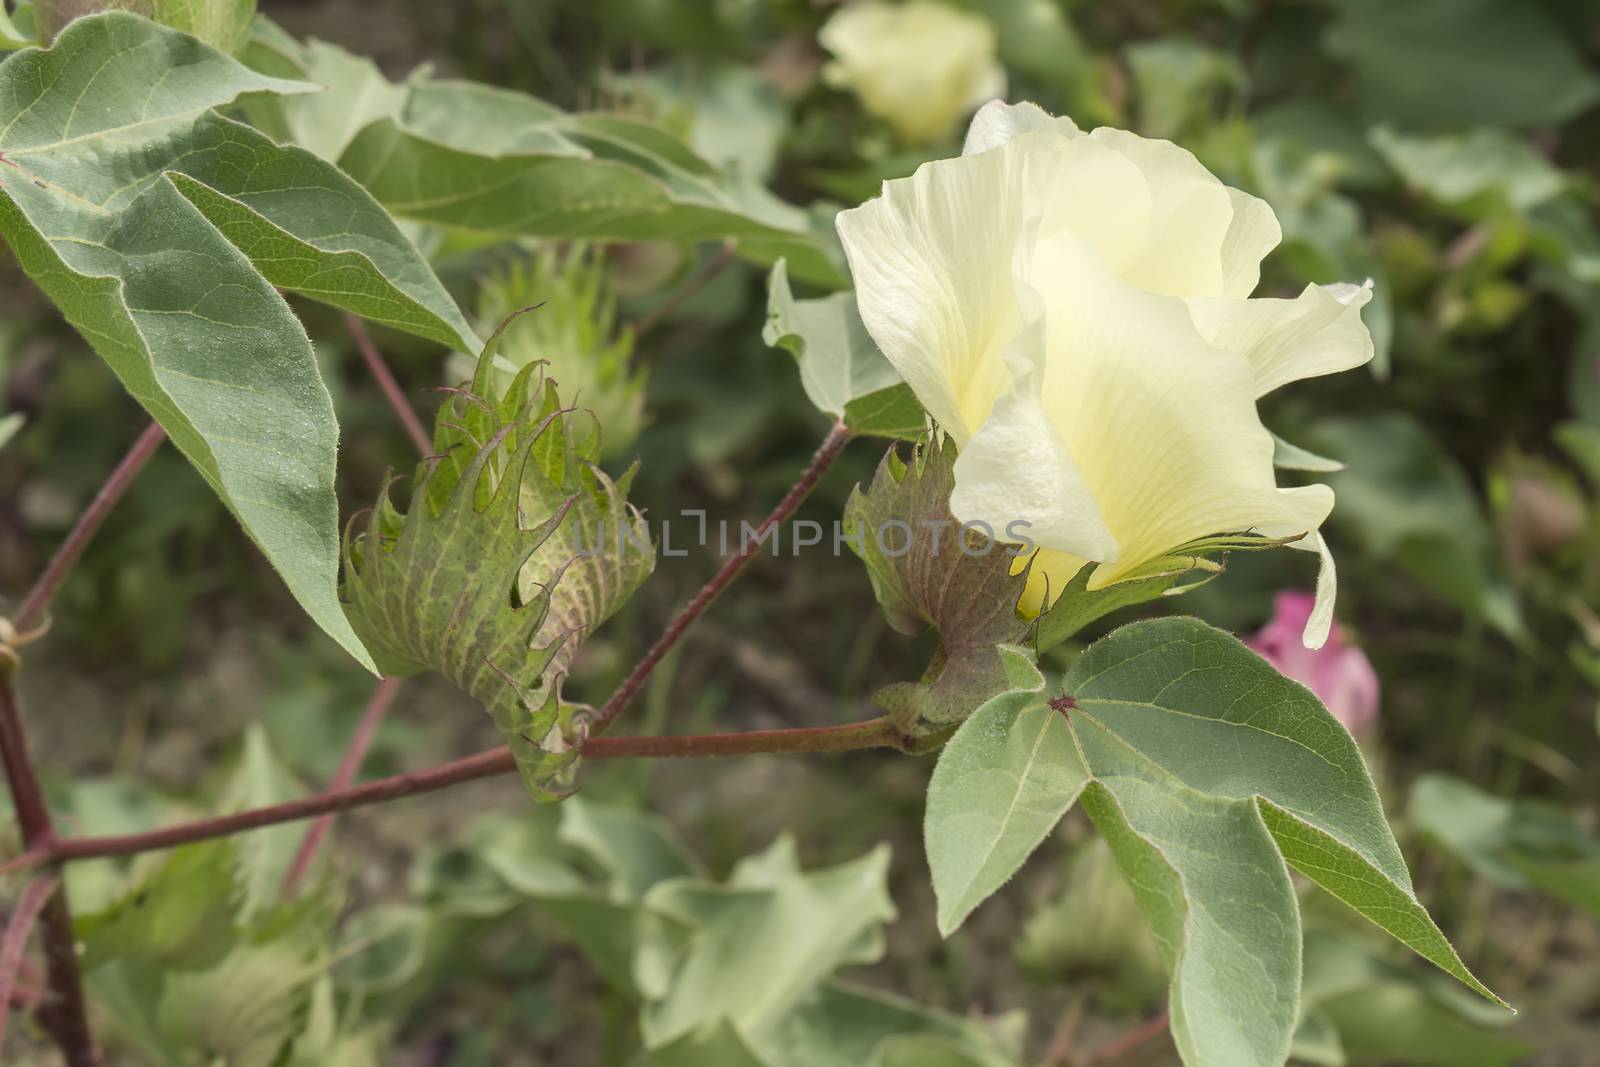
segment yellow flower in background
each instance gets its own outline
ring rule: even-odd
[[[835,57],[822,74],[829,85],[854,91],[867,111],[888,121],[905,143],[924,144],[941,140],[980,105],[1004,91],[1005,73],[996,58],[996,38],[991,24],[984,18],[932,0],[913,0],[900,4],[863,0],[843,6],[819,33],[820,43]]]
[[[974,118],[962,157],[928,163],[909,178],[886,182],[881,197],[838,216],[866,328],[959,449],[951,510],[962,521],[987,523],[1002,539],[1008,524],[1021,520],[1038,547],[1023,608],[1039,611],[1046,587],[1059,592],[1084,565],[1095,564],[1087,588],[1104,588],[1193,539],[1247,531],[1270,537],[1303,536],[1293,544],[1322,555],[1317,604],[1304,633],[1307,646],[1320,647],[1332,622],[1333,563],[1317,530],[1334,505],[1327,486],[1279,489],[1273,466],[1274,441],[1256,413],[1257,398],[1287,382],[1355,367],[1371,359],[1373,347],[1358,312],[1371,296],[1368,286],[1309,286],[1295,299],[1252,298],[1262,259],[1282,237],[1267,203],[1222,184],[1182,147],[1105,127],[1089,133],[1032,105],[992,101]]]

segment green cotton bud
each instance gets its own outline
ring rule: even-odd
[[[558,384],[566,401],[592,412],[601,429],[601,458],[608,461],[627,454],[643,426],[644,373],[630,368],[634,340],[630,329],[617,326],[617,297],[601,254],[582,246],[545,244],[494,269],[482,285],[477,306],[478,324],[485,335],[520,310],[532,308],[508,324],[499,347],[500,367],[490,382],[497,398],[504,395],[518,371],[537,361],[545,361],[545,378]],[[472,378],[476,357],[457,354],[447,367],[452,383]]]

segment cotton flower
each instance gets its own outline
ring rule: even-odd
[[[1004,90],[1006,75],[996,59],[996,34],[987,19],[932,0],[914,0],[901,4],[863,0],[843,6],[819,33],[819,41],[835,58],[822,72],[827,84],[854,91],[867,111],[888,121],[902,140],[916,145],[940,141],[980,105]]]
[[[1320,650],[1305,649],[1299,636],[1314,608],[1314,596],[1303,592],[1287,591],[1275,596],[1274,613],[1268,624],[1245,642],[1281,673],[1311,689],[1338,720],[1355,736],[1365,733],[1376,719],[1379,701],[1379,681],[1370,661],[1359,648],[1346,644],[1337,630]]]
[[[1091,563],[1088,590],[1106,587],[1196,538],[1250,531],[1320,553],[1324,568],[1304,640],[1318,648],[1332,625],[1332,558],[1317,531],[1334,504],[1327,486],[1277,487],[1271,437],[1257,416],[1256,399],[1287,382],[1359,366],[1374,353],[1358,312],[1371,296],[1368,286],[1309,286],[1295,299],[1252,298],[1262,260],[1282,235],[1267,203],[1220,183],[1187,150],[1109,127],[1084,134],[1067,118],[1053,118],[1034,105],[992,101],[975,116],[961,157],[928,163],[909,178],[885,182],[881,196],[837,218],[869,333],[960,450],[951,505],[957,519],[985,523],[1000,536],[1018,520],[1038,547],[1022,607],[1033,612]]]

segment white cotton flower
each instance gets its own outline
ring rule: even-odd
[[[996,59],[996,38],[991,24],[984,18],[932,0],[912,0],[899,4],[861,0],[842,7],[822,29],[818,40],[835,57],[822,74],[829,85],[854,91],[867,111],[890,122],[902,140],[916,145],[940,141],[981,104],[1005,90],[1005,73]]]
[[[885,183],[881,197],[838,216],[863,318],[875,340],[960,450],[951,510],[963,521],[982,521],[998,532],[1023,519],[1038,552],[1023,607],[1038,611],[1046,588],[1058,591],[1086,564],[1094,563],[1088,589],[1104,588],[1187,542],[1209,535],[1250,531],[1275,538],[1300,535],[1294,546],[1320,552],[1325,570],[1305,639],[1314,648],[1325,639],[1332,618],[1333,564],[1317,531],[1334,504],[1329,487],[1278,488],[1272,461],[1274,446],[1256,411],[1256,398],[1288,382],[1359,366],[1374,354],[1360,312],[1371,286],[1309,286],[1295,299],[1251,298],[1262,260],[1282,236],[1266,202],[1221,184],[1187,150],[1108,127],[1085,134],[1066,118],[1053,118],[1034,105],[993,101],[974,117],[962,157],[928,163],[910,177]]]

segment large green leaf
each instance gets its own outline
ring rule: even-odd
[[[947,747],[931,787],[926,832],[936,888],[941,888],[941,923],[958,915],[941,887],[955,886],[962,910],[1011,874],[1081,788],[1084,807],[1107,839],[1147,917],[1173,977],[1170,994],[1173,1035],[1190,1067],[1282,1064],[1298,1022],[1300,919],[1287,868],[1293,867],[1415,951],[1484,996],[1499,1002],[1465,967],[1419,903],[1363,760],[1352,738],[1307,689],[1281,675],[1230,635],[1192,619],[1172,618],[1126,626],[1088,648],[1063,678],[1064,695],[1051,701],[1041,686],[1019,686],[967,722]],[[1030,742],[1059,751],[1053,767],[1037,768]],[[1056,721],[1069,723],[1059,739],[1042,739]]]
[[[741,251],[767,262],[786,255],[795,274],[830,285],[843,284],[843,271],[826,235],[814,232],[807,214],[777,199],[751,180],[723,176],[664,129],[641,120],[596,114],[569,114],[527,95],[471,83],[418,78],[406,83],[404,100],[392,115],[370,123],[355,136],[340,158],[341,165],[396,214],[420,221],[496,234],[620,240],[739,240]]]
[[[1038,686],[1000,694],[981,706],[947,743],[929,784],[926,815],[926,844],[938,907],[938,926],[945,935],[956,929],[975,906],[1003,885],[1073,804],[1089,779],[1078,755],[1066,717],[1041,699],[1044,681],[1020,653],[1007,653],[1021,670],[1033,670]]]
[[[112,12],[72,23],[50,50],[17,52],[0,66],[0,230],[25,269],[169,433],[264,551],[307,612],[363,663],[371,663],[337,603],[338,530],[333,485],[337,425],[308,340],[276,288],[290,289],[451,346],[473,343],[473,333],[420,255],[361,187],[306,151],[284,147],[212,110],[254,93],[301,93],[314,87],[261,76],[192,38],[131,15]]]
[[[798,362],[802,386],[811,402],[821,411],[841,419],[858,432],[883,434],[879,428],[885,425],[883,402],[904,382],[868,334],[858,312],[853,292],[837,292],[818,299],[796,300],[790,288],[786,261],[777,263],[768,278],[767,320],[762,336],[768,345],[788,350]],[[920,435],[927,422],[919,406],[909,425],[912,435]]]

